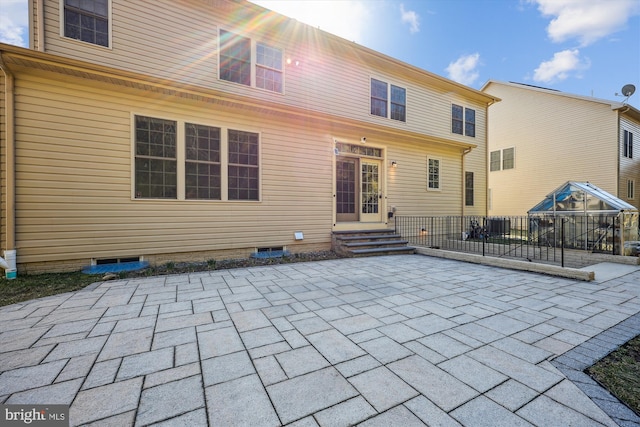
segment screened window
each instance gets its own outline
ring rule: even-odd
[[[465,172],[465,206],[474,206],[474,172]]]
[[[259,196],[259,168],[258,145],[259,135],[255,133],[233,130],[228,130],[228,137],[229,155],[228,164],[228,200],[258,200]]]
[[[428,158],[427,161],[427,189],[432,190],[436,190],[440,189],[440,159]]]
[[[465,110],[465,135],[471,137],[475,137],[475,110],[467,108]]]
[[[97,45],[109,47],[109,14],[108,12],[109,0],[64,0],[64,36]]]
[[[175,199],[177,195],[176,125],[175,121],[140,116],[136,116],[135,121],[135,198],[166,198]]]
[[[185,131],[186,162],[185,167],[185,199],[196,199],[217,200],[221,199],[221,187],[220,138],[221,132],[219,128],[187,123]]]
[[[374,115],[400,121],[406,121],[406,89],[372,78],[371,81],[371,98],[370,113]]]
[[[624,130],[624,157],[631,158],[633,158],[633,133],[630,132],[626,130]]]
[[[515,159],[514,154],[514,148],[507,148],[502,151],[502,166],[503,170],[512,169],[514,168]]]
[[[635,197],[635,180],[628,180],[627,183],[627,199],[633,200]]]
[[[452,104],[452,133],[463,135],[463,107],[458,105]]]
[[[257,43],[256,52],[256,87],[280,93],[283,93],[283,56],[281,50],[259,43]]]
[[[495,150],[497,151],[492,151],[490,154],[490,171],[497,171],[501,170],[501,154],[500,150]]]

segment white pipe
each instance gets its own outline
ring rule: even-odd
[[[0,267],[5,270],[9,269],[9,265],[8,264],[4,258],[0,257]]]

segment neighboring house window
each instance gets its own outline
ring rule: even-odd
[[[406,121],[406,89],[372,78],[371,81],[371,98],[370,113],[374,115],[400,121]],[[391,102],[389,103],[389,98]]]
[[[630,132],[626,130],[624,130],[624,157],[631,158],[633,158],[633,133]]]
[[[497,151],[492,151],[490,154],[490,171],[497,171],[501,170],[501,154],[500,150],[495,150]]]
[[[440,159],[428,158],[427,161],[427,189],[432,190],[440,190]]]
[[[176,148],[177,125],[175,121],[140,116],[136,116],[135,123],[135,192],[136,198],[168,198],[175,199],[177,195],[177,171]]]
[[[109,25],[108,0],[64,0],[64,36],[74,39],[102,46],[109,47]]]
[[[219,73],[220,79],[248,86],[252,86],[278,93],[283,93],[283,55],[282,50],[260,43],[253,44],[251,39],[220,29],[220,58]],[[252,57],[255,57],[255,76],[252,76]]]
[[[502,151],[502,168],[503,170],[512,169],[514,168],[515,159],[514,154],[514,148],[507,148]]]
[[[246,132],[234,130],[228,130],[229,155],[228,178],[228,200],[258,200],[259,178],[258,151],[258,142],[259,138],[257,133]]]
[[[470,137],[475,137],[475,110],[469,108],[465,108],[456,104],[452,104],[452,133],[469,136]]]
[[[465,172],[465,206],[474,206],[474,172]]]
[[[220,142],[221,132],[220,128],[206,126],[186,123],[185,142],[186,152],[185,179],[186,199],[195,199],[220,200],[221,196],[221,175],[220,152]]]
[[[463,107],[458,105],[452,104],[452,133],[463,135]]]
[[[628,180],[627,183],[627,199],[633,200],[635,197],[635,180]]]

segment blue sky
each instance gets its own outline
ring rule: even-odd
[[[625,84],[633,84],[639,89],[627,102],[640,109],[640,0],[253,0],[258,4],[429,71],[478,89],[489,79],[518,82],[556,89],[564,92],[624,102],[624,97],[616,96]],[[28,47],[27,0],[0,0],[0,41]]]

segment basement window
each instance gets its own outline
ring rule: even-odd
[[[250,256],[253,258],[265,259],[268,258],[280,258],[289,255],[289,253],[284,246],[280,246],[276,247],[267,247],[257,248],[255,253]]]

